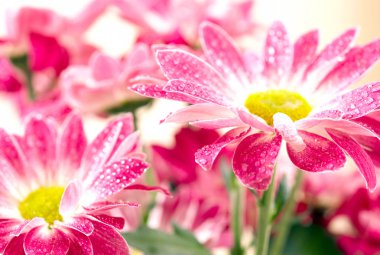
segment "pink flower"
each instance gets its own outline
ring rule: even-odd
[[[317,172],[342,168],[346,161],[346,155],[352,158],[365,180],[369,189],[374,190],[376,186],[375,167],[373,161],[378,157],[380,126],[377,110],[380,105],[379,95],[380,83],[372,83],[353,90],[347,91],[350,85],[364,74],[380,57],[380,39],[363,46],[352,48],[350,46],[356,34],[356,29],[350,29],[337,38],[317,55],[318,31],[312,31],[302,36],[292,45],[282,23],[276,22],[269,29],[262,57],[249,58],[252,62],[246,63],[229,36],[220,28],[209,23],[204,23],[201,27],[201,38],[206,61],[185,51],[178,49],[163,49],[156,52],[157,60],[164,74],[169,81],[145,81],[133,87],[134,91],[147,96],[178,100],[193,104],[167,117],[166,122],[188,122],[196,126],[213,129],[229,127],[233,128],[211,145],[207,145],[196,152],[196,161],[205,169],[210,169],[220,150],[230,144],[236,144],[232,165],[236,175],[245,186],[264,191],[270,182],[274,165],[278,156],[282,142],[286,143],[287,154],[294,165],[303,170]]]
[[[362,188],[357,190],[355,194],[346,200],[331,219],[331,224],[336,219],[343,217],[342,216],[349,220],[348,222],[352,228],[352,233],[350,233],[346,230],[338,236],[338,243],[344,251],[344,254],[351,255],[359,254],[366,255],[376,255],[380,250],[380,222],[379,218],[380,206],[380,195],[369,194],[367,190]]]
[[[117,230],[123,227],[124,219],[120,217],[110,216],[110,210],[116,208],[127,208],[137,204],[121,200],[110,200],[111,196],[129,187],[138,177],[142,175],[147,167],[138,145],[138,135],[134,133],[131,114],[114,119],[88,146],[81,121],[77,115],[71,115],[65,122],[62,129],[58,130],[54,121],[35,116],[28,119],[24,136],[9,135],[4,130],[0,130],[0,171],[2,177],[0,207],[0,253],[8,254],[129,254],[127,244]]]
[[[138,100],[140,97],[124,88],[131,83],[131,79],[138,75],[151,74],[158,71],[158,67],[153,58],[149,48],[145,44],[137,44],[125,60],[118,60],[98,52],[94,53],[90,58],[88,66],[80,65],[74,65],[69,67],[62,75],[60,82],[65,99],[72,108],[77,109],[83,112],[98,112],[125,102],[129,100]]]
[[[238,36],[252,31],[254,27],[251,16],[251,14],[254,0],[232,1],[225,1],[209,0],[195,1],[183,0],[179,1],[167,0],[144,0],[140,1],[120,0],[114,0],[115,5],[119,8],[123,17],[128,20],[136,24],[140,30],[140,35],[139,40],[148,43],[162,42],[166,43],[187,44],[192,45],[197,43],[197,30],[201,22],[207,20],[223,27],[233,36]]]
[[[16,92],[20,90],[22,85],[21,81],[20,80],[20,75],[12,65],[8,59],[3,57],[0,57],[0,91],[9,92]]]

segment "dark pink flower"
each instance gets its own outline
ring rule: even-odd
[[[202,21],[209,21],[224,27],[229,34],[233,36],[238,36],[253,31],[254,25],[251,17],[254,0],[232,1],[204,0],[199,1],[179,0],[142,0],[137,2],[129,0],[114,0],[115,5],[119,8],[123,17],[137,25],[140,30],[139,37],[140,41],[148,43],[158,43],[156,42],[194,45],[198,42],[197,37],[197,29]]]
[[[127,244],[117,230],[123,228],[124,219],[110,214],[111,209],[134,206],[138,204],[122,200],[112,200],[112,196],[127,188],[142,175],[147,167],[138,145],[138,135],[133,132],[133,124],[131,115],[122,116],[112,121],[95,139],[92,143],[87,144],[81,120],[77,115],[71,115],[64,123],[62,129],[58,129],[54,121],[35,115],[28,119],[24,136],[9,135],[4,130],[0,130],[0,170],[2,178],[0,193],[0,253],[19,255],[27,254],[129,254]]]
[[[21,76],[12,65],[9,60],[3,57],[0,57],[0,91],[9,92],[16,92],[20,90],[22,85],[21,81],[20,80],[20,76]]]
[[[201,27],[201,38],[206,60],[180,49],[159,49],[156,53],[157,60],[168,81],[145,80],[133,87],[134,91],[146,96],[172,99],[187,102],[191,105],[168,116],[165,121],[170,122],[188,122],[196,126],[206,128],[233,128],[211,145],[207,145],[196,153],[196,161],[205,169],[210,169],[221,149],[230,144],[237,144],[232,165],[236,175],[245,186],[265,191],[270,182],[274,165],[278,156],[282,142],[286,142],[287,154],[294,165],[303,170],[317,172],[342,168],[345,164],[347,155],[352,158],[365,179],[369,190],[375,190],[376,182],[374,161],[378,157],[380,126],[378,115],[380,83],[372,83],[353,90],[348,90],[350,85],[361,77],[380,57],[380,39],[363,46],[351,48],[351,44],[356,34],[356,29],[349,29],[317,54],[318,38],[318,31],[313,31],[301,36],[293,45],[289,39],[285,27],[277,21],[270,27],[266,40],[262,58],[258,57],[243,58],[225,31],[210,23],[204,23]]]

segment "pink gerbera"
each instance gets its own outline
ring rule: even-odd
[[[233,128],[214,143],[204,147],[196,153],[196,161],[205,169],[210,169],[216,157],[222,148],[229,144],[236,144],[232,167],[235,173],[242,183],[249,187],[265,191],[270,182],[274,165],[282,143],[286,141],[286,149],[289,157],[295,166],[306,171],[317,172],[342,168],[345,164],[347,155],[353,159],[366,181],[368,188],[372,190],[376,187],[375,167],[372,160],[380,158],[377,152],[380,144],[378,139],[380,123],[377,110],[380,105],[379,95],[380,83],[372,83],[350,91],[345,90],[376,62],[380,55],[380,39],[361,47],[350,48],[356,33],[356,29],[350,29],[337,38],[317,55],[318,31],[312,31],[303,35],[292,45],[282,23],[276,22],[269,29],[262,57],[244,58],[237,50],[231,39],[221,28],[209,23],[204,23],[201,27],[201,40],[205,55],[205,60],[180,49],[160,49],[156,51],[157,60],[164,74],[169,81],[146,80],[133,88],[136,92],[148,96],[179,100],[193,104],[167,117],[165,121],[189,122],[197,126],[211,129],[228,127]]]
[[[123,228],[124,218],[111,216],[110,209],[135,206],[136,204],[120,200],[110,200],[111,196],[124,189],[133,188],[130,184],[144,172],[147,167],[139,150],[137,134],[133,132],[132,116],[128,115],[115,119],[88,145],[83,129],[82,123],[78,116],[72,114],[65,122],[61,131],[56,128],[55,122],[36,116],[29,118],[24,136],[20,137],[7,134],[4,130],[0,130],[0,171],[2,179],[0,193],[0,254],[26,254],[129,254],[127,244],[117,230]]]

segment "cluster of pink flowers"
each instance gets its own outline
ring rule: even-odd
[[[76,17],[68,18],[47,9],[24,7],[7,15],[7,33],[0,38],[0,93],[12,101],[26,127],[22,135],[0,129],[0,254],[95,254],[130,254],[127,233],[140,230],[141,225],[168,233],[173,233],[173,224],[191,232],[199,243],[211,251],[216,248],[239,249],[236,238],[246,233],[258,232],[258,210],[274,183],[276,200],[280,200],[282,180],[290,187],[299,170],[306,171],[299,193],[295,198],[299,208],[306,205],[311,211],[323,209],[323,225],[345,254],[375,254],[380,252],[378,224],[380,203],[377,187],[380,158],[380,81],[351,88],[380,58],[380,38],[362,46],[352,46],[358,30],[350,28],[319,50],[319,30],[308,31],[292,43],[282,22],[275,22],[267,27],[252,18],[253,0],[231,1],[205,0],[201,1],[173,0],[158,1],[102,0],[90,2]],[[175,133],[172,146],[154,145],[140,139],[140,132],[135,130],[135,123],[145,116],[135,109],[146,105],[147,100],[173,100],[187,103],[181,109],[162,117],[161,125],[170,122],[191,124]],[[137,35],[126,56],[110,57],[88,41],[84,33],[111,7],[122,20],[133,26]],[[237,44],[242,36],[254,37],[257,26],[268,29],[261,54]],[[104,129],[88,144],[81,115],[95,115],[107,123]],[[237,226],[231,189],[241,190],[241,227]],[[333,231],[331,226],[342,217],[348,218],[351,233]],[[110,116],[115,108],[122,114]],[[314,215],[310,214],[311,222],[317,222]],[[149,160],[151,167],[146,176]]]

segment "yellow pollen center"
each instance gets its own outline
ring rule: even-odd
[[[49,187],[42,187],[32,192],[19,204],[18,208],[21,214],[24,219],[32,219],[35,217],[41,217],[45,219],[45,221],[51,225],[57,220],[62,221],[62,217],[59,213],[59,207],[64,188],[59,186],[53,186]]]
[[[246,108],[252,113],[264,119],[269,125],[273,125],[273,115],[279,112],[283,113],[287,115],[294,121],[304,118],[311,112],[312,108],[308,102],[298,93],[281,89],[279,90],[269,90],[262,92],[258,92],[250,94],[246,100],[245,103]]]

